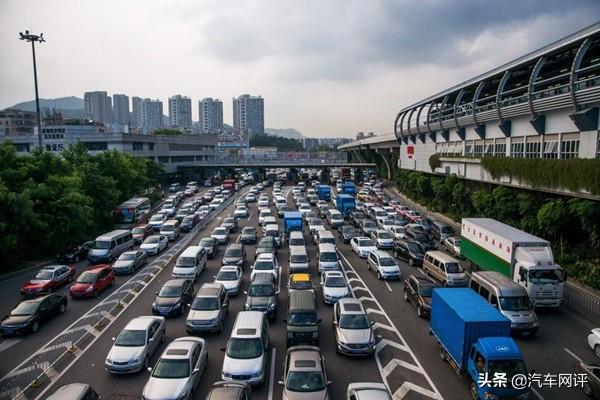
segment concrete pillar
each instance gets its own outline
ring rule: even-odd
[[[360,163],[364,163],[364,161],[360,153],[360,150],[354,149],[352,151],[355,157]]]
[[[386,166],[387,172],[387,179],[390,180],[392,179],[392,171],[390,159],[389,154],[389,149],[382,149],[376,148],[375,150],[377,154],[379,154],[382,158],[383,159]]]

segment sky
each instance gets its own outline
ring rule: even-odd
[[[47,42],[36,47],[40,98],[82,96],[85,91],[98,90],[161,99],[166,113],[168,97],[179,93],[192,99],[194,120],[198,119],[198,100],[205,97],[219,97],[224,102],[224,122],[232,124],[232,98],[245,93],[263,96],[265,105],[265,126],[271,128],[294,128],[311,137],[353,137],[360,131],[381,134],[391,132],[395,115],[401,108],[493,68],[594,23],[600,20],[600,0],[184,0],[0,0],[0,109],[34,97],[30,47],[18,39],[19,31],[43,32]]]

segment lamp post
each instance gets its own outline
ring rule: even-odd
[[[35,91],[36,107],[37,114],[38,136],[38,142],[40,150],[43,151],[42,142],[42,129],[40,108],[39,101],[38,89],[37,78],[36,57],[35,52],[35,42],[43,43],[45,40],[42,32],[40,35],[30,34],[30,32],[26,30],[25,33],[21,32],[19,33],[20,39],[31,43],[32,47],[33,62],[34,80]]]

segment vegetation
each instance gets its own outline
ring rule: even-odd
[[[51,256],[67,245],[89,240],[99,233],[111,229],[113,225],[112,212],[117,205],[150,187],[157,186],[163,174],[162,166],[143,158],[138,158],[116,151],[107,151],[94,156],[88,154],[84,144],[78,143],[65,150],[61,158],[49,152],[38,151],[26,156],[17,155],[14,146],[9,142],[0,143],[0,263],[3,271],[16,268],[24,261]]]
[[[303,151],[303,146],[301,141],[294,139],[290,139],[282,137],[263,134],[258,134],[250,137],[249,143],[251,147],[274,147],[281,151]]]
[[[429,164],[432,172],[434,172],[437,168],[441,167],[440,155],[436,153],[433,153],[429,158]]]
[[[173,135],[179,135],[183,134],[183,131],[176,129],[171,129],[163,128],[165,129],[160,129],[153,131],[152,130],[152,135],[168,135],[166,136]]]

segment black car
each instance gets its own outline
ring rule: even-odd
[[[182,221],[180,226],[180,230],[183,232],[189,232],[196,226],[199,221],[199,217],[197,214],[193,213],[192,214],[185,216]]]
[[[367,219],[366,215],[361,211],[355,211],[357,210],[350,212],[349,216],[349,220],[354,227],[359,228],[360,228],[362,224],[362,220]]]
[[[342,239],[344,243],[350,243],[351,239],[359,235],[355,228],[352,226],[348,225],[344,225],[339,228],[338,232],[338,236]]]
[[[437,248],[436,244],[429,237],[426,233],[411,231],[406,231],[405,234],[407,238],[419,243],[423,247],[425,251],[436,250]]]
[[[410,266],[421,266],[423,261],[424,254],[425,252],[422,246],[417,242],[412,241],[408,240],[396,240],[394,248],[394,256],[399,259],[406,261]]]
[[[64,250],[57,254],[57,260],[62,263],[76,263],[86,258],[89,250],[93,247],[94,241],[88,241],[80,245],[75,245],[67,246]]]
[[[218,251],[218,243],[216,239],[212,237],[204,237],[199,241],[199,246],[204,248],[207,253],[207,257],[209,258],[213,258],[216,254]]]
[[[224,218],[221,224],[223,227],[227,228],[230,233],[236,232],[238,228],[238,224],[236,219],[233,217],[226,217],[228,218]]]
[[[240,243],[245,244],[255,244],[257,241],[257,232],[256,228],[249,226],[243,228],[241,233],[240,236]]]
[[[246,259],[246,252],[243,244],[239,243],[231,243],[226,249],[223,255],[222,265],[232,265],[241,267],[242,269],[245,267]]]
[[[152,313],[155,315],[161,315],[166,317],[183,314],[185,306],[193,299],[194,294],[193,281],[185,279],[173,279],[166,282],[163,286],[160,291],[156,293],[156,298],[152,305]]]
[[[430,316],[432,292],[434,288],[439,287],[435,282],[425,277],[419,277],[411,274],[404,282],[404,299],[416,308],[417,314],[420,318],[424,318]]]
[[[44,323],[56,315],[66,312],[67,302],[67,297],[59,294],[49,294],[37,298],[20,302],[0,323],[0,330],[4,336],[12,336],[24,334],[30,332],[37,332],[41,324]]]

